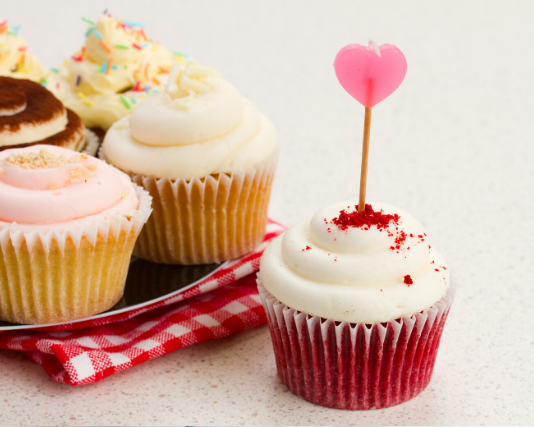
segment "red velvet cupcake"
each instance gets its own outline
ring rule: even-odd
[[[262,257],[258,279],[258,286],[268,318],[279,376],[286,386],[294,393],[313,403],[335,408],[357,410],[389,407],[413,398],[423,390],[430,381],[442,332],[455,292],[444,260],[431,246],[421,224],[409,214],[389,205],[374,203],[358,213],[356,203],[342,203],[321,209],[310,219],[298,223],[271,243]]]

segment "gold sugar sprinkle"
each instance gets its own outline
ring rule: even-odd
[[[68,158],[63,155],[57,156],[43,148],[38,153],[34,152],[29,152],[15,153],[6,158],[5,162],[27,169],[49,169],[63,166],[68,164],[88,162],[89,156],[82,154],[77,154]],[[92,168],[96,169],[96,165],[91,164],[86,167]]]
[[[58,188],[58,187],[57,183],[52,183],[49,188],[50,190],[54,190]]]
[[[56,156],[45,149],[41,149],[38,153],[30,153],[26,152],[22,153],[14,153],[5,159],[6,162],[27,169],[45,169],[59,167],[69,163],[69,162],[65,156]]]

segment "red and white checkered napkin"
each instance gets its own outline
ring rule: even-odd
[[[268,242],[286,229],[279,224],[269,221],[264,242],[254,252],[234,261],[229,265],[206,278],[200,283],[185,292],[137,310],[88,321],[36,330],[19,330],[0,333],[0,348],[19,351],[42,366],[53,380],[75,386],[97,382],[117,372],[125,370],[151,359],[190,345],[211,339],[224,337],[266,323],[266,317],[256,285],[256,272],[259,267],[260,257]]]

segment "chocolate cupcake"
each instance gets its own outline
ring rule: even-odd
[[[23,148],[35,145],[51,145],[83,152],[94,156],[98,148],[98,139],[93,133],[87,130],[79,117],[71,110],[66,108],[54,95],[41,85],[29,80],[6,77],[0,77],[0,151],[15,148]]]

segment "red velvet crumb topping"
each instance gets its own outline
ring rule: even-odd
[[[331,220],[339,229],[344,230],[348,229],[348,227],[353,227],[369,229],[371,226],[375,226],[379,229],[387,228],[391,222],[397,225],[400,218],[399,214],[385,214],[381,211],[379,212],[375,212],[370,204],[366,204],[364,212],[358,212],[357,205],[355,207],[355,211],[349,213],[345,209],[341,210],[339,216]]]

